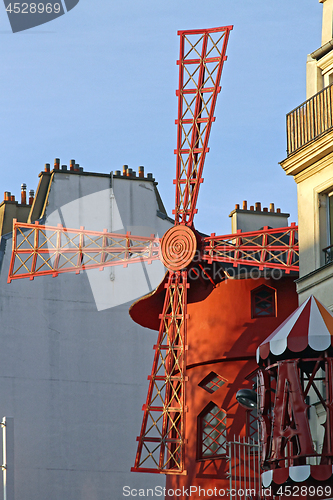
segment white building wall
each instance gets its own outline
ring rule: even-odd
[[[134,323],[127,313],[131,302],[157,285],[164,271],[159,266],[143,269],[142,264],[115,269],[113,275],[110,268],[95,272],[39,277],[32,281],[19,280],[6,284],[12,243],[10,235],[2,238],[3,255],[0,278],[0,415],[14,417],[15,479],[15,499],[34,500],[116,500],[124,498],[122,488],[126,486],[145,489],[164,484],[164,475],[131,473],[137,446],[136,437],[140,432],[143,405],[148,387],[147,376],[150,372],[153,358],[153,345],[156,341],[157,332],[145,330]],[[143,180],[113,179],[113,193],[110,187],[110,176],[68,174],[55,172],[46,212],[47,222],[98,230],[106,228],[131,230],[141,235],[155,233],[161,235],[171,226],[167,219],[163,220],[157,216],[158,205],[152,181]]]

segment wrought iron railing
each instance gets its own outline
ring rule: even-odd
[[[287,152],[288,156],[300,148],[329,130],[333,127],[333,84],[319,92],[289,113],[287,115]]]
[[[323,249],[324,255],[325,253],[325,264],[327,264],[333,262],[333,245],[331,245]]]
[[[259,500],[262,498],[260,474],[260,467],[259,444],[252,439],[248,439],[234,436],[234,440],[227,442],[227,461],[229,464],[229,470],[227,474],[229,481],[228,495],[235,500],[243,500],[254,499]]]

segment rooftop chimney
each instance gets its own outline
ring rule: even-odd
[[[22,205],[26,205],[26,191],[27,187],[25,183],[22,183],[21,186],[21,203]]]
[[[235,208],[229,215],[232,219],[232,233],[236,233],[240,229],[242,232],[257,231],[266,226],[273,228],[285,227],[288,226],[288,220],[289,214],[281,212],[280,208],[274,211],[274,203],[270,204],[269,212],[267,207],[261,208],[261,203],[256,201],[255,206],[251,205],[249,211],[247,208],[247,201],[244,200],[242,205],[243,207],[241,210],[239,204],[235,204]]]
[[[34,190],[29,190],[29,205],[31,206],[33,204],[34,198]]]

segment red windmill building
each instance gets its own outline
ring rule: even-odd
[[[119,234],[72,229],[13,222],[13,251],[8,280],[70,272],[161,259],[168,270],[164,280],[155,292],[132,306],[131,315],[139,324],[159,330],[143,419],[134,471],[167,474],[167,489],[174,492],[179,488],[192,487],[192,498],[196,498],[195,488],[229,488],[231,471],[227,462],[227,441],[232,441],[234,435],[245,435],[245,411],[235,402],[238,389],[251,388],[255,369],[255,349],[298,305],[291,272],[298,272],[297,226],[269,228],[266,224],[261,230],[218,236],[204,236],[195,229],[193,224],[209,138],[220,81],[231,26],[220,28],[180,32],[179,85],[178,95],[176,191],[174,216],[175,224],[161,239]],[[279,270],[279,281],[269,274],[261,276],[263,269]],[[252,416],[248,414],[247,428],[250,438],[256,431],[251,429]],[[257,268],[256,279],[248,278],[248,272]],[[227,279],[235,268],[239,279]],[[256,464],[253,469],[253,481],[259,475]],[[176,493],[170,493],[168,498],[179,497]]]

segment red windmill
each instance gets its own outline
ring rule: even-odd
[[[186,373],[188,288],[195,277],[206,280],[213,288],[218,280],[211,271],[213,263],[227,263],[235,268],[240,264],[259,268],[281,269],[286,273],[298,270],[297,225],[272,230],[265,226],[261,231],[204,237],[195,230],[193,223],[205,160],[217,96],[220,91],[220,81],[231,26],[211,29],[180,31],[180,47],[177,133],[177,161],[175,185],[176,189],[174,217],[175,225],[165,233],[162,239],[134,236],[129,233],[122,235],[107,232],[98,232],[65,228],[60,225],[56,227],[13,222],[13,249],[8,281],[20,278],[74,272],[78,273],[82,270],[161,259],[168,271],[163,283],[165,287],[162,310],[155,311],[159,319],[159,332],[142,424],[134,471],[184,474],[185,421],[186,403],[185,399]]]

